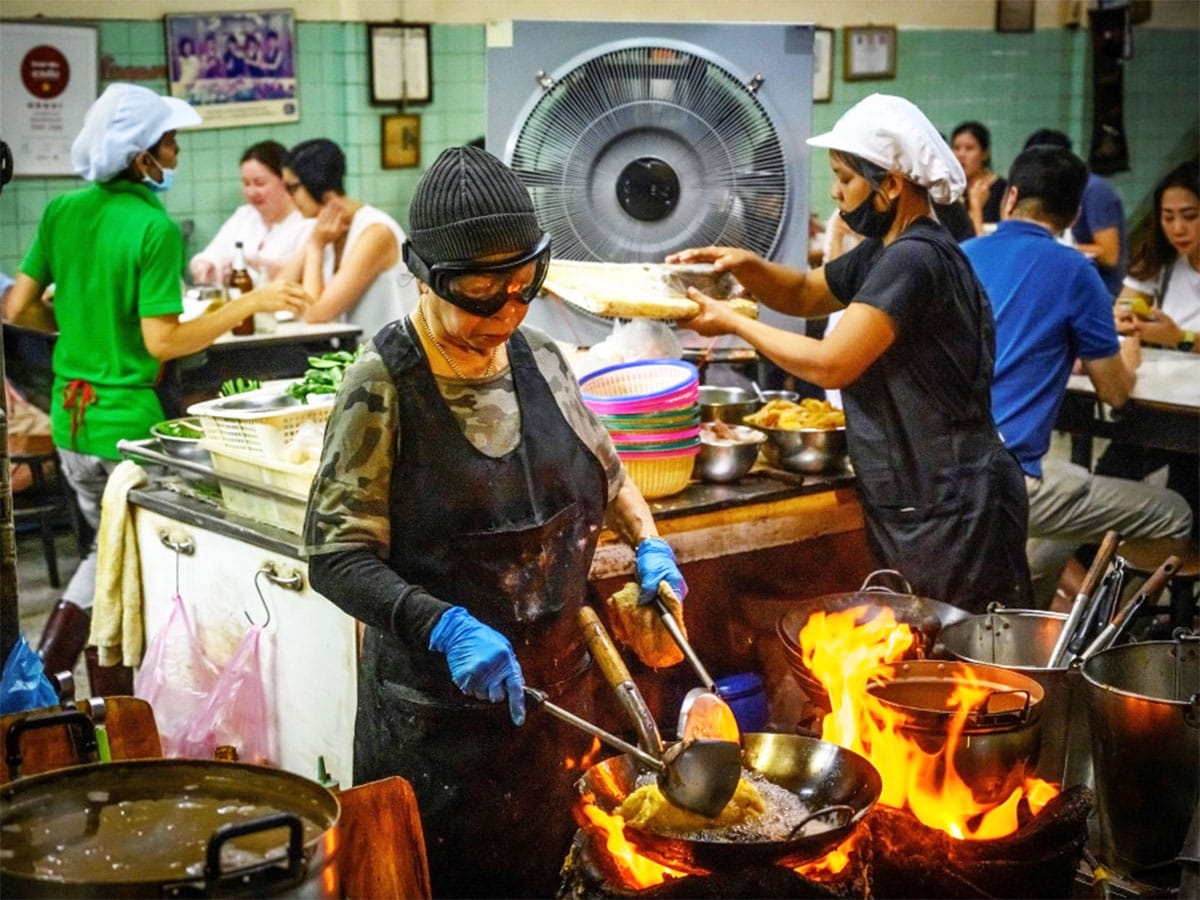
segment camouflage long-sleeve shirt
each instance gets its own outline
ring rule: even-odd
[[[389,513],[390,475],[402,428],[420,428],[420,423],[399,422],[394,383],[380,355],[370,344],[346,373],[327,426],[321,464],[312,486],[302,548],[309,562],[312,586],[364,624],[392,631],[423,647],[430,629],[450,604],[407,582],[387,565],[392,530]],[[483,453],[497,458],[513,450],[520,438],[521,418],[510,368],[489,378],[465,380],[436,378],[438,386],[468,440]],[[598,458],[608,477],[608,503],[615,499],[626,476],[608,433],[583,402],[575,376],[551,339],[536,329],[522,328],[538,366],[569,425]],[[346,403],[348,396],[361,397],[365,391],[373,401]],[[413,490],[429,490],[429,485],[413,484]]]

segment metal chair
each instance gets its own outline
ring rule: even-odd
[[[57,588],[61,586],[55,541],[55,530],[64,523],[70,526],[79,545],[80,559],[85,555],[84,526],[70,490],[61,474],[55,449],[32,452],[13,452],[9,456],[12,466],[26,465],[31,473],[32,483],[28,488],[13,495],[13,513],[14,527],[19,531],[23,522],[33,522],[39,531],[51,586]]]

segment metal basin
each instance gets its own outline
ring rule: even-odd
[[[204,432],[200,419],[196,417],[185,417],[161,422],[151,428],[151,434],[158,442],[164,454],[184,461],[196,463],[211,467],[212,463],[210,452],[199,445]],[[199,433],[201,437],[186,437],[171,433],[172,427],[181,425]],[[204,476],[179,468],[179,474],[186,480],[194,482],[203,480]]]
[[[723,440],[713,437],[702,425],[700,449],[695,461],[693,476],[705,481],[720,483],[735,481],[748,473],[757,459],[760,446],[765,439],[761,432],[749,426],[737,425],[732,427],[736,439]]]
[[[835,429],[777,429],[755,426],[765,434],[767,439],[761,449],[764,460],[770,465],[780,469],[808,474],[818,474],[845,470],[848,459],[846,432],[844,427]]]
[[[704,385],[699,387],[699,403],[702,422],[720,421],[741,426],[744,416],[751,414],[761,407],[761,403],[752,392],[741,388]]]

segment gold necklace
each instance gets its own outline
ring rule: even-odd
[[[435,348],[457,378],[461,380],[469,379],[461,370],[432,331],[424,315],[422,305],[418,305],[416,313],[423,331],[433,344]],[[486,378],[494,374],[496,353],[497,348],[493,348],[482,377]]]

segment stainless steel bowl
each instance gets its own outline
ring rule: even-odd
[[[157,424],[151,428],[151,434],[159,443],[164,454],[185,461],[199,463],[210,467],[212,463],[210,453],[199,444],[200,438],[180,437],[169,433],[162,427],[178,423],[196,431],[203,435],[203,428],[198,417],[185,417],[165,421]],[[201,477],[197,474],[180,469],[180,473],[186,480],[195,480]]]
[[[262,411],[304,405],[301,400],[285,392],[271,393],[264,394],[257,391],[240,394],[236,394],[212,404],[212,410],[249,411]]]
[[[741,425],[743,418],[759,409],[761,404],[757,398],[751,391],[740,388],[703,385],[699,387],[699,403],[702,422],[722,421],[730,424]]]
[[[731,426],[738,440],[722,440],[711,437],[702,427],[700,450],[694,465],[693,475],[703,481],[721,483],[735,481],[747,474],[757,459],[758,451],[765,438],[761,431],[749,426],[737,425]]]
[[[761,448],[764,459],[768,464],[777,468],[808,474],[816,474],[841,471],[845,468],[848,456],[845,428],[831,429],[798,429],[792,430],[757,427],[767,436]]]
[[[773,400],[782,400],[795,403],[799,401],[799,396],[797,392],[785,390],[762,390],[762,403],[760,406]]]

